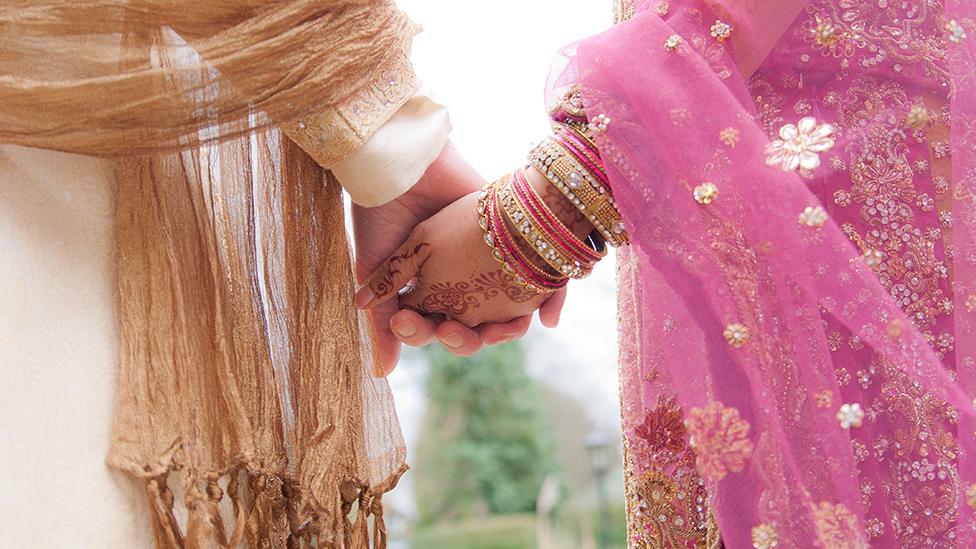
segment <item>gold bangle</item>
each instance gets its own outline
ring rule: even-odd
[[[628,243],[629,239],[611,193],[588,169],[584,168],[571,152],[567,151],[556,139],[550,137],[531,151],[529,157],[530,163],[545,175],[548,180],[591,222],[599,233],[612,245],[618,246]]]

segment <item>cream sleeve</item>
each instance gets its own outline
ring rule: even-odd
[[[375,207],[393,200],[409,190],[421,177],[445,146],[451,129],[447,108],[424,95],[417,95],[410,99],[387,121],[370,136],[368,140],[330,168],[356,205],[368,207]]]

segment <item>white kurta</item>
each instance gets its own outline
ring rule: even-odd
[[[138,481],[105,465],[116,383],[119,370],[113,259],[113,163],[83,156],[5,145],[0,146],[0,488],[0,547],[63,548],[152,547],[144,492]]]

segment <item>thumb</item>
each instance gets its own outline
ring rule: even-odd
[[[392,256],[379,265],[367,278],[363,285],[356,293],[355,300],[356,306],[362,309],[377,305],[397,296],[399,291],[419,272],[429,256],[430,250],[430,244],[420,237],[422,232],[418,226]]]

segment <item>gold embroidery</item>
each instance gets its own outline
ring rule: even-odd
[[[755,549],[771,549],[778,546],[778,536],[776,530],[770,524],[761,524],[751,529],[751,536],[752,544]]]
[[[635,9],[634,0],[614,0],[614,22],[617,23],[631,19],[635,14]],[[664,10],[666,15],[667,9],[667,4],[663,2],[661,3],[665,6]]]
[[[942,0],[923,2],[874,2],[866,0],[820,0],[806,7],[807,18],[801,25],[802,39],[826,56],[831,56],[841,60],[841,68],[849,68],[853,62],[863,67],[873,67],[885,61],[902,64],[917,63],[929,74],[944,82],[948,82],[948,74],[945,67],[946,45],[946,33],[934,21],[945,11]]]
[[[737,348],[742,347],[748,340],[749,336],[749,332],[747,327],[739,323],[728,324],[723,332],[723,335],[730,346]]]
[[[740,418],[738,409],[731,407],[725,407],[721,402],[713,401],[703,408],[691,408],[686,427],[690,435],[690,445],[695,451],[697,468],[700,474],[709,480],[721,480],[730,472],[741,472],[753,449],[753,445],[749,438],[750,423]]]
[[[855,516],[842,504],[832,504],[828,502],[822,502],[813,509],[814,520],[816,527],[818,541],[821,547],[835,549],[859,549],[866,548],[867,544],[860,534]]]
[[[305,118],[283,128],[286,134],[323,167],[329,167],[345,158],[361,145],[406,102],[415,94],[419,84],[411,67],[407,50],[391,56],[385,64],[378,67],[371,82],[356,94],[341,104]]]
[[[740,131],[735,128],[730,127],[723,129],[720,133],[719,138],[721,142],[733,149],[738,142],[740,138]]]

